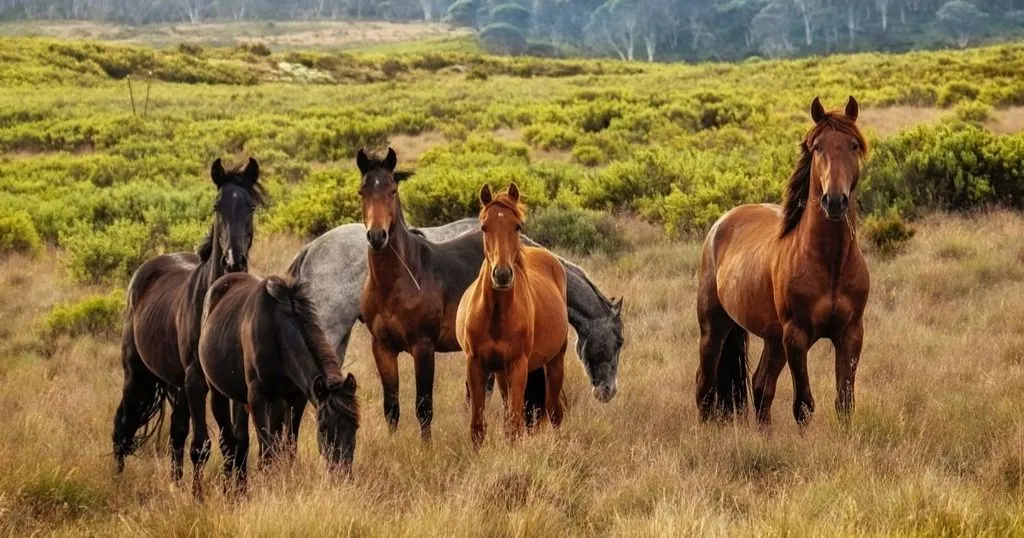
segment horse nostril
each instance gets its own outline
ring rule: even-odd
[[[842,196],[841,201],[841,207],[844,211],[848,208],[849,204],[849,195],[844,193]]]

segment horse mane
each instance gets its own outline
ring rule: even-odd
[[[367,174],[370,172],[379,170],[388,171],[384,159],[367,156]],[[410,171],[400,171],[397,170],[390,172],[396,183],[404,181],[414,176],[414,172]]]
[[[813,156],[812,143],[827,129],[838,131],[853,137],[859,144],[858,154],[862,160],[867,154],[868,143],[854,121],[841,112],[829,112],[809,130],[800,144],[801,155],[785,187],[783,210],[783,220],[780,236],[785,236],[794,230],[800,222],[809,197]]]
[[[265,287],[268,294],[283,306],[294,316],[297,327],[306,345],[317,362],[320,370],[328,384],[341,383],[344,379],[341,370],[341,365],[334,350],[330,345],[325,337],[318,318],[315,307],[307,292],[308,285],[304,282],[298,282],[290,277],[284,277],[272,276],[267,278]]]

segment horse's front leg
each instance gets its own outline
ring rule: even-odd
[[[434,354],[434,348],[432,344],[423,344],[413,349],[416,383],[416,413],[421,431],[421,439],[428,442],[431,437],[431,427],[433,412],[433,392],[435,361]]]
[[[862,320],[858,319],[848,325],[846,329],[835,344],[835,368],[837,396],[835,403],[837,413],[840,420],[845,426],[849,424],[855,403],[854,390],[856,373],[861,353],[863,341],[863,327]]]
[[[398,352],[393,350],[373,337],[372,346],[372,351],[383,388],[383,407],[389,430],[392,434],[397,428],[400,416],[399,393],[399,375],[397,361]]]
[[[209,438],[206,420],[206,404],[209,391],[207,381],[198,360],[191,363],[186,369],[185,387],[184,394],[187,406],[192,423],[193,437],[190,450],[190,454],[193,467],[193,495],[197,500],[203,498],[202,483],[202,473],[211,453],[211,442]]]
[[[786,354],[782,339],[777,337],[770,337],[765,339],[760,361],[753,376],[753,397],[757,420],[764,428],[771,425],[771,410],[776,391],[778,378],[786,364]]]
[[[807,332],[790,321],[784,328],[783,339],[787,361],[793,378],[794,392],[793,415],[798,424],[805,427],[810,420],[815,409],[814,401],[810,386],[807,365],[807,352],[810,342]]]
[[[265,466],[270,460],[275,449],[275,435],[279,430],[279,425],[272,420],[273,403],[267,397],[255,381],[250,381],[248,385],[248,402],[250,407],[259,445],[259,457],[257,462],[259,466]]]
[[[526,385],[528,374],[528,357],[524,355],[505,363],[505,375],[508,388],[508,393],[506,409],[505,432],[507,438],[512,441],[521,437],[525,429],[524,405]]]
[[[488,373],[474,356],[467,352],[467,387],[469,394],[471,409],[471,438],[474,450],[479,450],[485,438],[486,430],[485,412],[486,402],[486,388]]]

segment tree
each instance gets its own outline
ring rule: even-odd
[[[971,36],[981,30],[987,15],[973,4],[964,0],[952,0],[942,5],[936,14],[939,22],[949,31],[953,34],[959,47],[964,48],[968,45]]]
[[[752,31],[761,51],[769,57],[777,57],[784,56],[794,50],[788,36],[790,15],[787,5],[780,1],[774,1],[766,6],[762,11],[755,16],[752,25]]]
[[[585,30],[589,34],[596,36],[599,42],[609,47],[623,60],[634,60],[635,44],[639,22],[638,4],[633,0],[608,0],[593,13]]]

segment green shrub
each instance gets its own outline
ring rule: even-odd
[[[560,205],[553,205],[546,208],[541,208],[530,212],[526,225],[526,233],[534,240],[547,247],[565,249],[580,253],[602,252],[616,254],[625,248],[626,242],[620,231],[616,228],[614,218],[605,213]]]
[[[873,248],[883,256],[892,256],[902,251],[915,234],[915,229],[906,222],[897,211],[893,210],[881,214],[869,215],[860,226],[860,230]]]
[[[523,138],[533,145],[542,149],[547,149],[568,150],[575,144],[578,134],[571,128],[566,126],[554,124],[538,124],[527,127],[523,132]]]
[[[95,230],[90,226],[80,222],[65,233],[61,235],[60,242],[66,250],[66,265],[73,279],[80,282],[94,283],[126,281],[134,271],[152,252],[156,238],[152,237],[150,228],[144,224],[119,219],[105,229]]]
[[[981,126],[993,118],[993,111],[992,107],[985,103],[974,101],[969,101],[958,104],[954,109],[954,120],[979,126]]]
[[[36,254],[41,250],[42,242],[30,216],[26,212],[22,211],[0,217],[0,255],[16,252],[27,254]]]
[[[125,301],[123,292],[119,291],[104,295],[92,295],[75,302],[58,305],[53,308],[46,317],[44,323],[44,332],[47,338],[51,339],[63,336],[72,338],[85,335],[111,337],[117,335],[122,327]]]
[[[939,106],[947,107],[955,105],[963,101],[973,101],[980,95],[981,91],[978,87],[970,83],[959,81],[954,81],[943,86],[939,92],[938,99]]]
[[[591,144],[585,144],[583,145],[576,145],[573,149],[571,153],[573,160],[583,165],[592,167],[604,164],[608,161],[604,152],[596,146]]]
[[[290,197],[279,205],[270,220],[269,227],[273,230],[286,231],[310,237],[322,234],[344,223],[360,221],[362,212],[361,200],[358,195],[359,181],[359,173],[354,171],[337,169],[316,172],[304,182],[293,188]]]

